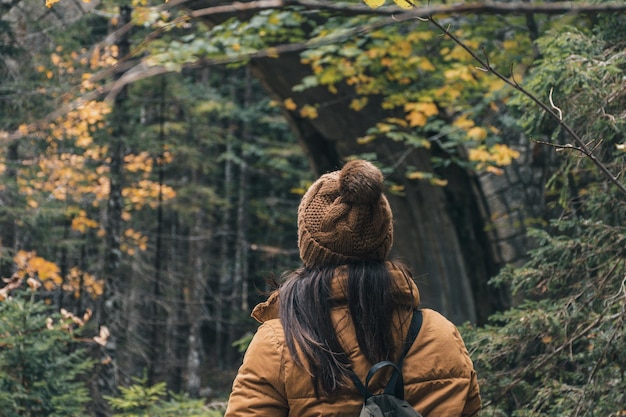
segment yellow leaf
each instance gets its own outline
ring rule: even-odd
[[[431,178],[430,181],[431,184],[437,186],[443,187],[447,185],[449,180],[437,178]]]
[[[363,0],[365,4],[371,8],[377,8],[381,6],[385,3],[385,0]]]
[[[377,123],[376,128],[382,133],[386,133],[391,131],[392,130],[392,126],[388,124],[384,123]]]
[[[362,109],[367,105],[368,99],[367,97],[360,97],[362,98],[354,99],[352,100],[349,107],[354,110],[356,111],[360,111]]]
[[[283,104],[287,110],[293,111],[294,110],[298,107],[292,98],[288,98],[284,100]]]
[[[487,135],[487,133],[486,129],[479,127],[472,127],[467,133],[467,137],[472,140],[479,141],[481,141],[485,139]]]
[[[30,130],[29,126],[25,124],[21,124],[18,128],[19,133],[23,135],[27,135],[28,134]]]
[[[408,113],[406,117],[411,127],[417,127],[415,126],[424,127],[427,121],[427,117],[422,112],[418,111],[410,111],[412,112]]]
[[[473,148],[469,149],[468,155],[468,159],[471,161],[481,162],[485,162],[489,160],[490,159],[490,155],[488,151],[483,147],[478,147],[480,148]]]
[[[357,141],[357,144],[362,145],[368,144],[376,139],[376,136],[372,135],[367,135],[356,139],[358,140]]]
[[[502,44],[504,50],[507,51],[518,47],[519,45],[518,41],[516,40],[505,40]]]
[[[429,102],[420,102],[415,104],[414,109],[421,112],[427,117],[433,116],[438,114],[439,112],[437,107],[435,103]]]
[[[451,60],[453,59],[458,60],[462,60],[468,57],[468,55],[466,51],[461,46],[457,45],[456,45],[445,58],[447,60]]]
[[[300,111],[300,115],[305,118],[314,119],[318,117],[318,113],[316,108],[310,105],[305,105]]]
[[[497,165],[502,166],[510,165],[514,159],[516,159],[520,156],[519,152],[503,144],[497,144],[492,147],[493,159]]]
[[[61,0],[46,0],[45,5],[46,7],[50,8],[55,4],[59,2]]]
[[[504,174],[504,170],[500,168],[493,166],[492,167],[491,165],[486,167],[486,171],[495,175],[499,176]]]
[[[61,57],[57,54],[56,53],[52,53],[51,56],[51,60],[53,64],[53,65],[57,66],[59,65],[61,61]]]
[[[418,64],[418,68],[424,71],[434,71],[435,69],[434,65],[426,58],[421,58]]]
[[[461,129],[465,130],[469,129],[474,126],[474,122],[466,117],[465,115],[462,115],[453,122],[453,126],[457,127]]]
[[[381,65],[385,67],[391,67],[394,63],[394,62],[391,58],[387,57],[385,57],[380,60]]]
[[[404,9],[410,9],[415,6],[412,0],[394,0],[395,3],[400,7]]]
[[[417,171],[409,173],[405,176],[409,179],[422,179],[426,178],[430,176],[430,174],[425,172],[420,171]]]
[[[388,117],[390,118],[386,118],[385,120],[390,123],[396,124],[403,127],[407,127],[407,122],[403,119],[392,117]]]

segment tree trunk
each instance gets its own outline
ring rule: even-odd
[[[220,250],[220,268],[218,286],[215,299],[213,300],[215,304],[216,348],[216,356],[218,367],[222,368],[225,364],[224,357],[225,337],[226,308],[229,304],[225,298],[228,297],[230,291],[228,289],[232,279],[232,264],[230,260],[230,239],[232,234],[231,221],[231,209],[232,191],[234,182],[233,175],[233,163],[232,159],[233,145],[233,127],[229,126],[226,139],[226,143],[224,173],[224,199],[225,203],[222,216],[222,226],[220,230],[221,247]]]
[[[4,188],[0,188],[0,278],[8,278],[14,273],[13,266],[12,257],[18,250],[17,245],[15,221],[17,217],[16,212],[19,202],[17,186],[17,172],[14,167],[18,167],[19,149],[19,142],[15,142],[8,146],[6,157],[6,168],[5,172],[1,174],[3,179]]]
[[[190,262],[193,266],[192,274],[188,274],[189,278],[185,278],[184,293],[184,297],[187,317],[189,324],[189,331],[187,341],[188,346],[186,362],[186,389],[190,396],[197,397],[199,394],[201,386],[201,361],[203,349],[202,333],[203,317],[204,317],[203,308],[206,283],[205,265],[203,254],[207,251],[203,239],[191,240],[189,255]],[[196,214],[196,219],[195,224],[192,230],[192,236],[199,236],[205,233],[203,226],[204,220],[204,210],[198,210]]]
[[[126,343],[127,320],[123,315],[123,290],[121,286],[124,277],[121,266],[122,258],[121,244],[122,228],[123,196],[125,140],[127,135],[125,128],[128,123],[125,111],[128,90],[124,87],[116,97],[111,120],[112,128],[111,141],[109,154],[110,162],[110,190],[105,221],[106,243],[104,258],[103,277],[105,284],[101,316],[98,324],[109,328],[110,336],[105,349],[110,360],[109,365],[105,365],[100,376],[100,394],[111,395],[116,392],[117,386],[126,381],[122,380],[124,365],[123,356]],[[127,33],[118,40],[119,56],[124,58],[129,52],[129,41]],[[120,16],[119,27],[129,22],[131,17],[131,8],[126,6],[120,8]]]

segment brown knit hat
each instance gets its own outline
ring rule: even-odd
[[[369,162],[362,160],[354,160],[345,164],[341,170],[322,175],[308,190],[303,197],[298,210],[298,241],[300,256],[305,266],[309,267],[344,264],[361,260],[385,260],[392,246],[393,236],[392,214],[388,201],[382,192],[384,179],[381,171]]]

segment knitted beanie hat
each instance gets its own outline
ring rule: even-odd
[[[385,260],[392,246],[393,236],[392,214],[388,201],[382,192],[384,179],[381,171],[369,162],[362,160],[354,160],[345,164],[341,170],[322,175],[307,191],[303,197],[298,210],[298,241],[300,256],[305,266],[309,267],[345,264],[361,260]]]

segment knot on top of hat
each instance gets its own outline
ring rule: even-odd
[[[362,160],[355,160],[347,162],[339,173],[339,191],[343,201],[347,203],[358,204],[367,204],[375,202],[380,198],[383,188],[384,177],[379,169],[369,162]]]

